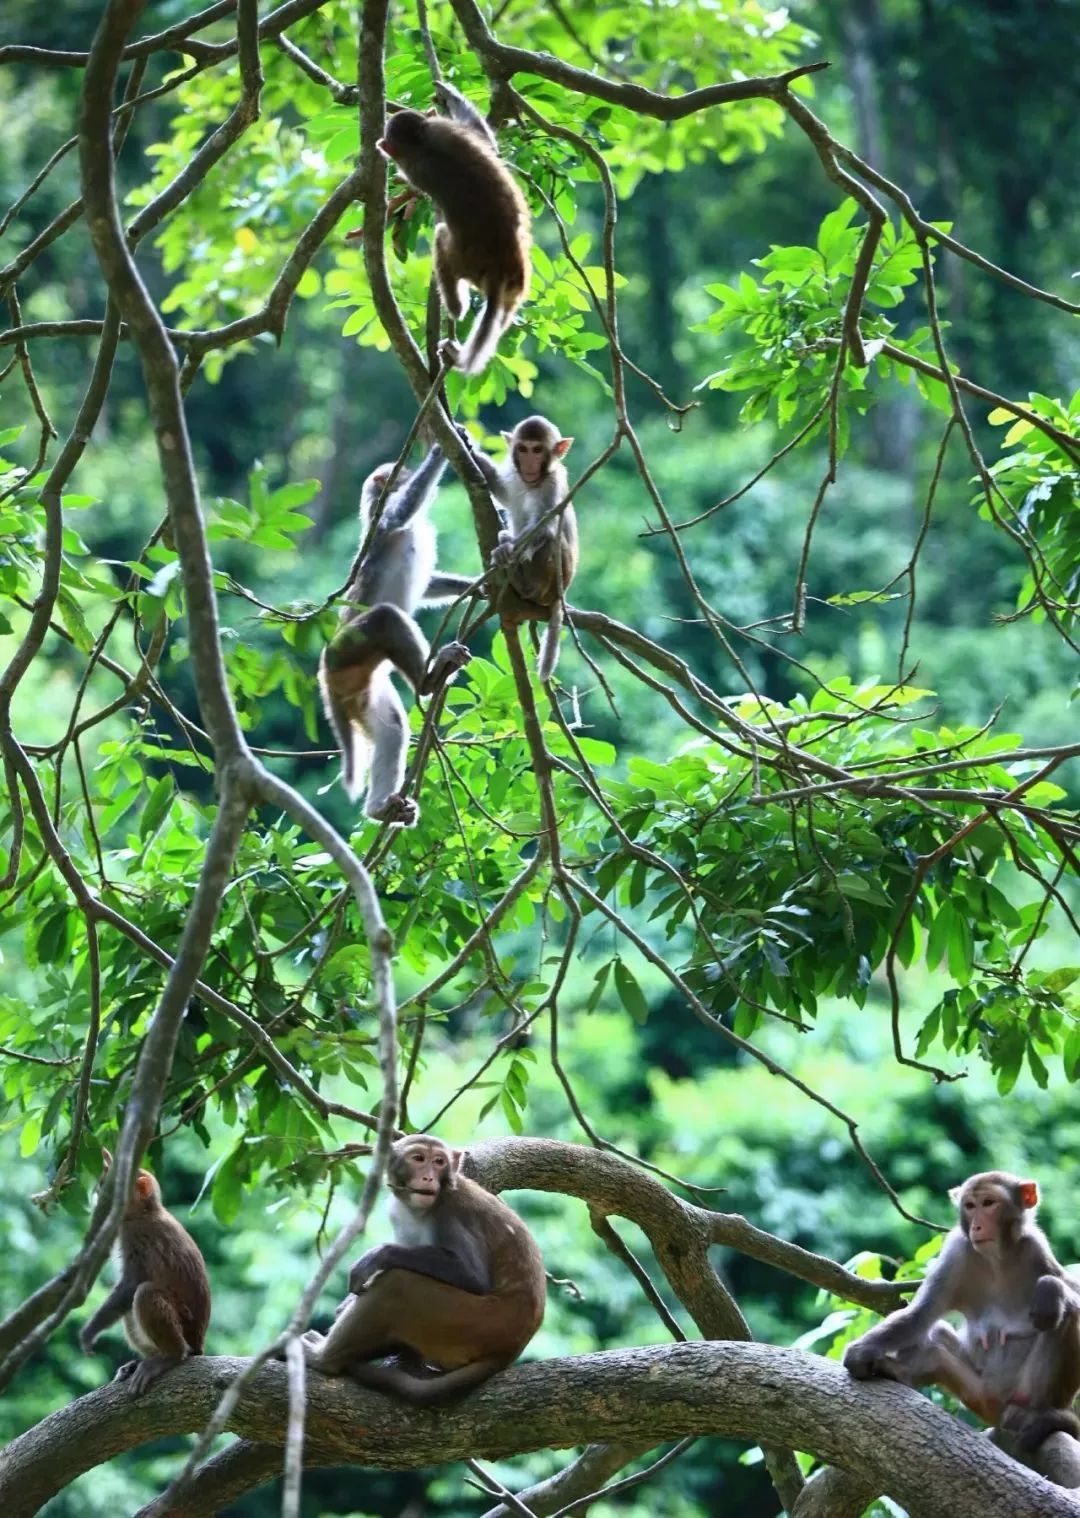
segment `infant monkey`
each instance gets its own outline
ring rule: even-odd
[[[542,683],[550,680],[557,664],[565,594],[578,568],[578,538],[575,511],[568,502],[557,514],[554,509],[567,500],[569,478],[562,462],[574,439],[560,436],[558,429],[545,417],[537,415],[520,422],[512,431],[501,433],[509,448],[503,466],[496,466],[483,453],[472,454],[494,499],[507,509],[510,526],[502,531],[489,563],[492,569],[508,569],[510,586],[521,598],[551,609],[542,640],[537,669]]]
[[[456,641],[443,646],[428,669],[430,646],[412,616],[417,607],[445,604],[473,585],[467,577],[436,573],[436,529],[427,514],[446,464],[437,445],[414,472],[403,470],[379,518],[372,539],[346,594],[349,604],[342,612],[342,628],[322,652],[318,677],[326,713],[342,751],[342,780],[350,798],[358,796],[370,758],[370,775],[364,811],[371,818],[412,827],[420,816],[417,804],[401,794],[405,771],[408,727],[405,710],[391,682],[389,665],[399,670],[420,696],[432,693],[470,659],[469,649]],[[375,470],[364,483],[359,508],[361,544],[366,539],[372,514],[394,466],[388,463]]]

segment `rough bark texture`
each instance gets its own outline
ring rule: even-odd
[[[836,1364],[802,1352],[761,1345],[694,1342],[518,1365],[455,1406],[437,1411],[413,1410],[344,1381],[311,1376],[308,1388],[309,1461],[401,1469],[469,1458],[503,1459],[542,1447],[562,1448],[590,1441],[638,1443],[673,1439],[686,1434],[717,1434],[808,1450],[830,1464],[858,1470],[875,1490],[888,1493],[917,1518],[1076,1518],[1080,1505],[1070,1494],[1025,1470],[993,1445],[912,1391],[891,1383],[856,1383]],[[147,1440],[199,1429],[225,1386],[246,1362],[237,1359],[203,1358],[189,1361],[135,1402],[124,1384],[113,1383],[57,1412],[9,1446],[0,1459],[0,1497],[5,1518],[29,1518],[47,1499],[86,1469]],[[286,1375],[281,1364],[265,1364],[246,1388],[229,1422],[231,1430],[256,1443],[281,1444],[287,1415]]]

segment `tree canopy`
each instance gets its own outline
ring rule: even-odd
[[[1068,233],[1076,231],[1067,7],[863,4],[770,11],[756,4],[434,0],[306,0],[44,6],[22,0],[0,58],[10,153],[1,169],[0,364],[0,752],[3,758],[0,1039],[9,1285],[0,1332],[4,1495],[13,1513],[208,1512],[562,1512],[610,1484],[595,1512],[712,1512],[711,1491],[742,1513],[1074,1513],[1080,1462],[1062,1434],[1028,1467],[905,1387],[854,1383],[837,1363],[844,1344],[901,1301],[938,1250],[948,1187],[978,1168],[1041,1169],[1058,1256],[1080,1250],[1066,1174],[1080,1142],[1069,1101],[1080,1072],[1080,747],[1071,710],[1080,628],[1080,397]],[[423,1129],[469,1142],[468,1172],[518,1205],[545,1247],[549,1321],[524,1363],[438,1415],[407,1412],[368,1390],[297,1373],[296,1338],[340,1296],[342,1265],[371,1221],[392,1137]],[[415,829],[369,822],[342,793],[314,676],[353,575],[358,484],[375,465],[431,440],[445,449],[457,481],[439,495],[440,564],[470,577],[472,589],[426,622],[433,645],[460,638],[474,657],[455,683],[413,705],[408,791],[422,809]],[[440,369],[430,202],[387,208],[399,185],[376,148],[389,109],[429,109],[444,78],[484,111],[534,215],[533,288],[491,366],[474,379]],[[135,1402],[73,1345],[143,1159],[203,1246],[216,1292],[209,1350]],[[485,573],[500,519],[469,452],[536,410],[576,440],[567,462],[583,546],[554,683],[534,678],[536,612]],[[200,1436],[187,1455],[139,1448],[180,1433]]]

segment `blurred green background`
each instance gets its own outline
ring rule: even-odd
[[[1080,127],[1075,107],[1076,8],[1066,0],[846,0],[807,2],[788,13],[821,39],[802,53],[834,64],[817,82],[815,108],[836,135],[909,190],[924,215],[953,221],[964,241],[1037,285],[1069,294],[1080,222],[1075,186]],[[842,1261],[865,1249],[906,1257],[923,1241],[873,1184],[836,1121],[678,1015],[659,973],[644,971],[647,1023],[602,1008],[577,1018],[564,1057],[589,1116],[604,1136],[699,1185],[727,1188],[715,1205]],[[283,345],[261,342],[195,382],[187,410],[205,498],[246,498],[256,465],[269,485],[318,478],[302,553],[224,544],[217,561],[272,604],[330,593],[355,549],[355,500],[364,473],[401,446],[415,407],[392,357],[341,335],[343,316],[318,284],[293,305]],[[774,1023],[760,1043],[859,1120],[863,1137],[911,1208],[944,1221],[946,1188],[988,1165],[1034,1172],[1045,1190],[1043,1220],[1062,1259],[1080,1257],[1071,1179],[1080,1149],[1075,1097],[1057,1071],[1043,1092],[1025,1075],[1005,1099],[976,1060],[965,1079],[946,1086],[892,1063],[883,987],[873,984],[866,1008],[825,1006],[811,1037]],[[718,363],[712,338],[692,330],[712,309],[703,286],[733,280],[772,244],[810,242],[837,195],[790,126],[780,134],[640,178],[620,209],[621,326],[626,349],[681,403]],[[984,724],[1001,706],[1001,726],[1035,748],[1075,737],[1075,657],[1043,629],[994,621],[1012,611],[1023,567],[1006,541],[975,513],[965,461],[953,449],[923,560],[908,664],[938,697],[936,721]],[[903,565],[918,522],[942,423],[914,395],[890,393],[864,419],[815,533],[808,626],[797,655],[815,673],[890,678],[906,603],[827,607],[830,594],[884,583]],[[188,1129],[168,1145],[165,1197],[204,1247],[215,1287],[209,1350],[239,1354],[276,1334],[311,1271],[324,1195],[244,1196],[234,1226],[223,1231],[199,1197],[223,1132],[209,1118],[207,1147]],[[577,501],[584,553],[573,602],[606,611],[671,647],[722,693],[738,693],[739,678],[692,615],[667,543],[638,534],[655,520],[636,474],[621,454]],[[795,455],[686,541],[700,588],[736,624],[751,624],[789,606],[806,518],[824,463],[823,444]],[[1080,344],[1068,319],[951,259],[939,276],[953,358],[1002,395],[1072,393]],[[536,1230],[553,1276],[572,1278],[581,1295],[556,1287],[531,1357],[664,1339],[634,1283],[597,1243],[582,1205],[548,1196],[511,1197]],[[770,419],[739,427],[739,398],[706,388],[677,431],[647,386],[633,382],[632,406],[660,486],[683,520],[740,487],[784,440]],[[162,511],[160,487],[137,366],[126,351],[76,487],[98,501],[79,528],[100,560],[132,560]],[[21,1153],[18,1110],[0,1127],[0,1245],[7,1260],[0,1309],[7,1312],[72,1253],[83,1217],[74,1207],[43,1217],[28,1200],[46,1181],[44,1152]],[[723,1441],[701,1441],[657,1480],[594,1513],[694,1518],[720,1510],[756,1518],[776,1511],[767,1483]],[[14,65],[0,72],[0,206],[6,208],[71,129],[79,72]],[[470,1515],[488,1506],[454,1468],[408,1473],[314,1472],[305,1479],[304,1513],[314,1515]],[[597,376],[545,351],[533,394],[482,412],[490,432],[540,408],[577,439],[570,462],[583,467],[611,438],[611,402]],[[124,1352],[115,1331],[90,1362],[78,1355],[76,1314],[0,1403],[0,1437],[8,1438],[107,1377]],[[717,1262],[760,1338],[789,1344],[819,1325],[829,1308],[810,1291],[747,1259],[725,1254]],[[103,1518],[146,1502],[176,1468],[178,1443],[158,1445],[90,1473],[47,1507],[49,1518]],[[24,321],[99,314],[82,227],[43,254],[22,293]],[[15,718],[25,741],[49,741],[67,718],[83,661],[56,640],[20,688]],[[686,736],[641,687],[619,681],[619,722],[599,699],[588,704],[591,735],[659,759]],[[410,1105],[414,1123],[437,1110],[490,1046],[483,1023],[466,1017],[438,1030]],[[8,0],[4,37],[45,46],[85,47],[98,17],[97,4]],[[71,417],[87,377],[88,345],[79,338],[35,345],[38,382],[55,417]],[[5,234],[0,258],[11,258],[77,194],[77,165],[70,154]],[[281,172],[280,195],[320,203],[304,182],[303,118],[285,107],[262,173]],[[464,491],[453,485],[439,499],[443,560],[459,571],[480,571]],[[558,1086],[541,1058],[531,1073],[526,1131],[574,1138]],[[322,749],[277,689],[261,700],[257,740],[269,748]],[[766,645],[739,647],[752,676],[779,701],[812,689],[806,674]],[[281,767],[342,825],[351,818],[328,757],[315,753]],[[33,1002],[38,986],[7,923],[0,921],[5,997]],[[444,1131],[453,1140],[506,1131],[501,1108],[478,1122],[485,1089],[461,1101]],[[139,261],[157,298],[177,297],[176,249],[147,245]],[[240,259],[222,268],[217,319],[249,307],[245,279],[265,285]],[[935,1000],[935,975],[915,968],[903,980],[912,1028]],[[584,1005],[600,951],[587,935],[563,1003]],[[140,114],[131,130],[134,151],[177,129],[167,106]],[[266,637],[253,607],[234,602],[226,618],[234,649]],[[563,1457],[540,1455],[494,1472],[513,1486],[556,1469]],[[173,699],[194,709],[182,644],[163,667]],[[506,35],[534,44],[541,12],[510,4]],[[1076,949],[1059,927],[1036,947],[1038,963],[1069,963]],[[9,379],[2,390],[3,427],[27,420],[25,394]],[[273,1514],[279,1498],[268,1487],[230,1510],[246,1518]],[[567,644],[562,675],[590,688],[590,673]],[[584,194],[575,231],[597,229],[598,200]],[[176,2],[153,7],[155,29],[188,12]],[[344,1220],[352,1199],[338,1195],[330,1221]],[[623,1236],[647,1259],[646,1242],[622,1225]],[[115,688],[98,675],[90,688],[107,700]]]

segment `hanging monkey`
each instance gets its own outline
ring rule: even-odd
[[[443,218],[435,226],[433,248],[434,272],[444,306],[452,321],[462,320],[468,308],[468,285],[480,290],[485,303],[463,347],[448,339],[440,349],[445,361],[469,375],[481,372],[494,354],[499,341],[527,294],[530,277],[530,212],[519,188],[499,155],[491,129],[476,110],[454,87],[442,84],[436,92],[455,120],[404,109],[390,116],[384,137],[376,144],[414,188],[434,200]]]
[[[446,464],[443,453],[436,445],[414,472],[403,471],[378,520],[373,537],[348,590],[341,629],[322,652],[318,675],[325,711],[342,751],[342,781],[351,799],[358,795],[371,762],[364,813],[371,818],[412,827],[420,814],[416,803],[400,794],[405,772],[408,726],[405,711],[390,679],[390,665],[402,673],[419,695],[429,695],[470,660],[469,648],[455,641],[443,646],[430,664],[430,647],[412,615],[419,605],[443,605],[472,586],[468,577],[436,573],[436,530],[428,514]],[[386,463],[371,473],[362,487],[359,512],[361,543],[366,539],[374,508],[394,466]]]

